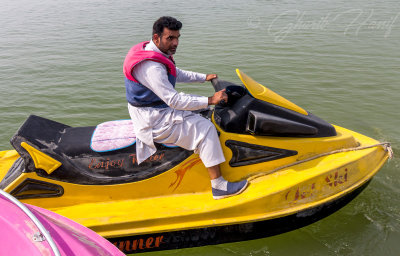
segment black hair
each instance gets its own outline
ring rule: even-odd
[[[180,30],[182,27],[182,23],[176,19],[172,17],[168,16],[162,16],[164,17],[160,17],[153,25],[153,35],[155,34],[161,35],[165,27],[171,30]]]

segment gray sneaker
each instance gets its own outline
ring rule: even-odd
[[[213,198],[217,200],[218,199],[220,199],[236,195],[242,193],[246,188],[248,184],[248,181],[246,180],[242,180],[244,181],[236,182],[228,182],[227,187],[227,191],[223,190],[216,189],[212,188],[212,190]]]

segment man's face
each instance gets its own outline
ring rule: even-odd
[[[153,41],[156,45],[162,52],[166,54],[171,55],[175,54],[179,41],[180,34],[179,30],[171,30],[167,28],[164,28],[163,32],[160,37],[156,34],[153,35]]]

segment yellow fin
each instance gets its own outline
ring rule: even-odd
[[[260,84],[244,73],[237,69],[236,70],[237,74],[245,86],[253,97],[263,101],[269,102],[270,103],[299,113],[304,115],[308,115],[307,111],[282,97],[271,90]]]
[[[60,166],[62,165],[60,162],[54,159],[42,152],[33,147],[27,143],[22,141],[21,145],[24,149],[28,151],[34,162],[36,168],[45,170],[48,174],[50,174]]]

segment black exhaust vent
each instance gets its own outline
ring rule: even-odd
[[[59,185],[46,182],[28,178],[25,180],[9,193],[18,199],[46,198],[53,197],[59,197],[63,195],[64,191],[63,187]]]
[[[233,154],[232,158],[229,163],[232,167],[242,166],[260,163],[274,160],[291,156],[299,154],[297,151],[277,148],[270,147],[253,144],[246,143],[239,141],[227,140],[225,145],[231,149]]]

